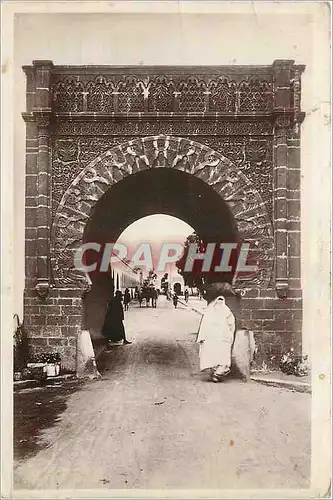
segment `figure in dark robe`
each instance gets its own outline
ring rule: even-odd
[[[151,292],[152,303],[152,307],[154,308],[158,307],[157,306],[158,293],[157,290],[153,288]]]
[[[177,308],[178,302],[178,296],[175,292],[173,295],[173,304],[175,308]]]
[[[122,295],[121,291],[117,291],[114,298],[109,301],[106,315],[104,323],[102,328],[102,332],[103,336],[107,338],[110,343],[120,342],[122,339],[124,345],[131,344],[126,338],[125,330],[123,322],[124,318],[124,312],[122,302]]]
[[[131,300],[131,297],[130,292],[128,288],[126,288],[124,295],[124,301],[125,311],[128,311],[129,309],[129,304]]]

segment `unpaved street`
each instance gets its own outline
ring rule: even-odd
[[[132,488],[146,489],[181,488],[285,488],[308,487],[310,471],[310,395],[233,380],[218,384],[209,383],[198,371],[198,351],[194,342],[200,316],[182,307],[174,309],[171,303],[160,297],[157,309],[132,307],[126,315],[127,336],[134,344],[126,346],[115,346],[100,360],[101,380],[86,383],[76,392],[68,396],[67,406],[53,427],[42,430],[39,443],[42,449],[35,455],[18,464],[15,473],[15,489]]]

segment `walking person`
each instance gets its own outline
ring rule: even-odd
[[[234,338],[235,328],[235,317],[225,302],[225,298],[221,294],[220,284],[212,284],[209,293],[207,290],[207,299],[208,305],[201,322],[196,342],[200,345],[199,351],[200,365],[200,371],[211,369],[211,380],[214,382],[221,382],[225,376],[230,373],[231,363],[231,351]]]
[[[175,292],[173,295],[173,304],[175,308],[177,308],[178,302],[178,296]]]
[[[189,293],[188,289],[185,289],[184,296],[186,304],[188,303],[189,297]]]
[[[138,292],[137,298],[139,303],[140,308],[142,307],[143,297],[142,289],[141,288]]]
[[[156,289],[153,289],[152,292],[152,307],[154,308],[158,307],[157,306],[158,293]]]
[[[123,339],[123,345],[132,344],[126,338],[125,330],[123,322],[124,318],[124,311],[122,303],[122,295],[121,291],[117,291],[114,298],[111,299],[108,304],[108,307],[105,319],[102,329],[102,333],[104,337],[106,337],[109,342],[119,342]]]
[[[128,288],[127,287],[124,293],[124,305],[125,311],[128,311],[129,309],[129,304],[131,300],[131,296],[130,292]]]

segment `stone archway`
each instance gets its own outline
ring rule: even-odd
[[[268,287],[271,277],[274,257],[273,250],[273,233],[272,226],[265,204],[257,190],[244,174],[229,160],[209,147],[188,139],[163,135],[158,135],[132,140],[113,147],[96,158],[76,177],[63,196],[56,213],[51,233],[51,259],[54,284],[58,287],[77,288],[85,288],[87,284],[86,277],[74,268],[74,253],[83,241],[84,231],[96,204],[111,186],[128,176],[148,169],[163,168],[176,169],[195,176],[203,181],[218,193],[228,205],[236,223],[241,241],[250,243],[256,250],[258,271],[246,280],[237,280],[236,286],[246,286],[249,281],[252,286]]]
[[[254,330],[260,348],[259,356],[269,363],[292,345],[297,350],[301,350],[302,326],[300,188],[300,127],[305,115],[301,109],[301,76],[305,68],[291,60],[277,60],[267,66],[125,66],[59,66],[43,59],[23,68],[27,79],[27,108],[23,115],[27,128],[26,193],[26,284],[24,298],[24,317],[35,351],[47,349],[60,351],[67,367],[74,366],[76,338],[82,329],[83,305],[87,284],[86,277],[75,270],[73,260],[74,252],[82,243],[88,223],[105,203],[113,204],[115,190],[128,180],[155,171],[189,175],[191,183],[202,181],[212,195],[224,200],[237,228],[237,237],[250,243],[253,257],[258,261],[258,272],[236,281],[236,286],[243,288],[241,320],[245,328]]]

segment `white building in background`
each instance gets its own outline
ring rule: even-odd
[[[168,274],[168,278],[169,290],[174,293],[174,285],[179,282],[181,289],[181,293],[184,293],[185,287],[184,280],[182,276],[178,273],[178,270],[174,264],[169,264],[171,265],[168,265],[165,272],[169,273]],[[158,277],[156,281],[156,288],[161,289],[161,280],[164,276],[164,272],[162,273],[158,273]]]
[[[174,287],[178,282],[180,286],[181,293],[184,293],[185,287],[184,281],[183,277],[179,274],[176,267],[172,265],[171,270],[171,271],[169,275],[169,284],[172,292],[176,291],[175,290]]]
[[[134,268],[127,262],[123,259],[119,259],[115,254],[116,260],[111,266],[111,273],[114,287],[114,291],[120,290],[120,291],[124,292],[127,287],[134,293],[135,289],[141,285],[142,277],[142,272],[139,270]]]

